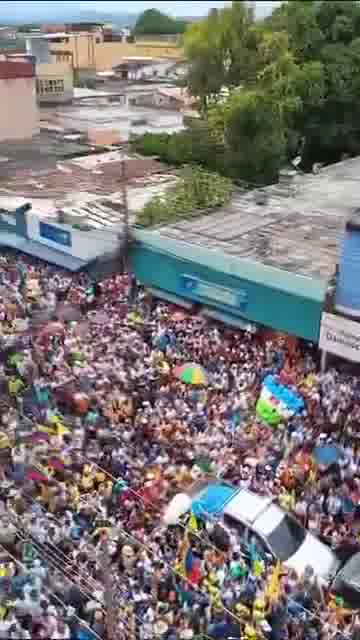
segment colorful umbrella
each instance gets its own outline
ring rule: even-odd
[[[178,379],[187,384],[196,385],[208,385],[208,379],[206,371],[199,365],[192,363],[187,363],[174,369],[174,374]]]

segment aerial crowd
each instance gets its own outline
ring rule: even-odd
[[[114,275],[94,284],[86,274],[73,274],[12,252],[1,253],[0,266],[0,638],[42,640],[228,640],[360,640],[360,602],[348,602],[319,581],[310,563],[301,575],[274,561],[255,537],[249,537],[221,517],[206,520],[189,513],[169,527],[162,516],[172,498],[208,478],[220,478],[225,482],[271,498],[336,552],[360,552],[360,381],[355,372],[332,368],[321,374],[316,349],[304,344],[290,350],[286,341],[221,326],[198,313],[188,312],[152,298],[130,275]],[[255,411],[263,381],[270,374],[303,397],[305,410],[274,427],[264,422]],[[205,375],[203,381],[181,378],[175,372],[188,362]],[[323,463],[312,452],[326,449],[339,454]]]

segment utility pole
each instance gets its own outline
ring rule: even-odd
[[[128,199],[126,177],[126,160],[123,160],[121,164],[121,186],[122,196],[124,223],[123,234],[124,242],[123,242],[125,253],[123,259],[124,271],[128,271],[129,262],[128,258],[128,254],[130,242],[130,231],[129,216]]]

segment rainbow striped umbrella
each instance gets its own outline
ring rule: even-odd
[[[204,368],[197,364],[193,363],[186,363],[185,365],[179,366],[174,369],[174,374],[178,379],[187,384],[203,386],[208,385],[208,377],[206,372]]]

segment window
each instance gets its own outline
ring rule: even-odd
[[[294,519],[286,514],[280,523],[270,534],[267,539],[270,547],[276,557],[283,562],[287,560],[296,553],[304,541],[307,533],[305,529]]]
[[[68,62],[70,57],[69,54],[56,53],[55,56],[56,63],[57,62]]]
[[[42,96],[52,94],[56,94],[58,95],[64,93],[64,81],[61,79],[51,79],[53,80],[37,79],[37,95]]]

